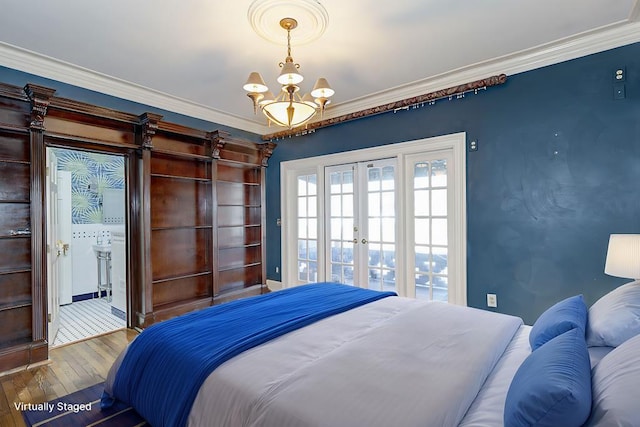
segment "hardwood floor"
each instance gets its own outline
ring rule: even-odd
[[[8,375],[0,377],[0,427],[25,427],[21,413],[15,409],[14,403],[40,403],[58,398],[104,381],[110,367],[117,356],[132,339],[137,335],[135,331],[129,329],[118,331],[80,342],[52,349],[49,355],[51,362],[47,364]]]

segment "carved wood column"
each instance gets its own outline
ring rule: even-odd
[[[46,219],[45,204],[46,151],[44,140],[44,122],[48,106],[56,90],[36,85],[28,84],[23,88],[31,103],[31,112],[29,125],[30,133],[31,167],[31,178],[30,190],[31,202],[30,206],[31,214],[32,310],[32,348],[31,361],[45,360],[48,356],[47,333],[47,278],[45,224]]]
[[[213,273],[212,278],[212,299],[220,293],[218,274],[218,247],[218,208],[217,186],[218,174],[218,161],[220,158],[221,152],[227,142],[223,141],[225,137],[229,137],[229,134],[223,131],[216,130],[208,133],[207,138],[210,144],[212,161],[211,162],[211,214],[212,236],[211,264]]]
[[[276,144],[272,142],[268,142],[260,145],[259,146],[261,160],[261,164],[264,168],[268,166],[268,161],[277,145],[278,144]]]
[[[139,239],[140,249],[140,266],[142,278],[140,282],[140,287],[136,292],[132,292],[135,296],[134,300],[139,302],[135,308],[137,317],[135,326],[143,328],[153,323],[153,278],[151,256],[151,154],[153,147],[153,138],[158,128],[158,124],[163,116],[151,113],[143,113],[139,118],[140,129],[141,163],[141,178],[139,194],[140,198],[141,222]]]

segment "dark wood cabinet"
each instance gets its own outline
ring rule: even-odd
[[[0,83],[0,255],[0,372],[47,359],[47,308],[46,221],[44,185],[46,146],[59,147],[123,155],[125,159],[127,214],[127,276],[128,326],[143,328],[162,320],[193,310],[266,291],[264,263],[264,171],[275,144],[246,141],[221,131],[204,131],[165,122],[156,114],[133,115],[54,96],[55,90],[32,85],[20,88]]]

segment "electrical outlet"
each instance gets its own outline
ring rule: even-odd
[[[493,308],[497,308],[497,295],[495,294],[487,294],[487,306]]]

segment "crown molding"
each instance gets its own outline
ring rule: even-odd
[[[536,47],[457,69],[428,78],[391,88],[362,97],[333,105],[325,111],[322,119],[326,120],[443,89],[481,79],[489,75],[505,74],[512,75],[611,49],[640,41],[640,2],[636,2],[627,20]],[[266,125],[214,109],[210,107],[104,74],[38,53],[0,42],[0,65],[139,103],[201,119],[261,135],[267,134],[273,130]]]
[[[324,112],[324,119],[329,119],[389,103],[395,102],[421,94],[428,93],[483,78],[489,75],[505,74],[509,76],[615,48],[640,41],[640,22],[629,20],[613,24],[536,47],[457,69],[428,78],[402,85],[349,101],[335,104]],[[636,16],[637,12],[631,15]]]
[[[128,100],[231,127],[259,134],[267,133],[270,129],[265,125],[214,109],[210,107],[121,79],[104,74],[54,58],[8,44],[0,41],[0,65],[17,70]]]

